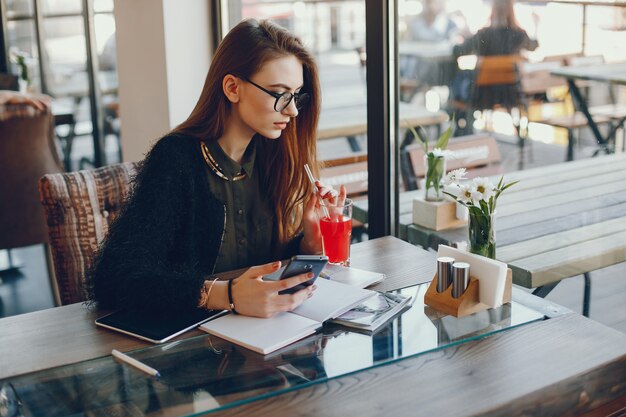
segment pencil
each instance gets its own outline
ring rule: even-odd
[[[113,348],[112,352],[112,356],[148,374],[153,376],[160,377],[160,373],[155,369],[127,355]]]

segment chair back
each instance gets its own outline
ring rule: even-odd
[[[446,158],[446,171],[462,168],[467,168],[468,179],[478,176],[495,175],[501,173],[501,155],[495,137],[484,134],[453,137],[447,146],[450,156]],[[417,189],[418,180],[425,176],[426,170],[423,147],[413,144],[406,147],[401,157],[407,159],[403,165],[407,167],[402,173],[405,186],[407,190]]]
[[[508,109],[520,106],[522,103],[520,92],[519,80],[517,72],[516,64],[522,60],[522,57],[518,55],[497,55],[495,56],[483,56],[478,59],[471,101],[472,108],[478,110],[493,109],[497,107],[502,107]]]
[[[518,81],[516,70],[516,64],[522,60],[522,57],[518,55],[497,55],[493,56],[483,56],[478,59],[476,80],[475,82],[477,87],[501,85],[515,85]]]
[[[131,178],[136,174],[136,163],[121,163],[92,170],[85,170],[68,173],[44,175],[39,182],[41,200],[46,212],[50,243],[60,304],[64,305],[84,301],[86,297],[86,274],[92,264],[95,252],[104,239],[109,229],[109,225],[118,217],[131,188]]]
[[[368,186],[368,175],[367,154],[363,153],[358,153],[351,155],[323,161],[324,165],[320,172],[320,178],[325,184],[338,188],[343,184],[346,188],[347,193],[350,198],[353,198],[367,194]]]
[[[48,112],[39,112],[27,105],[6,105],[0,107],[0,179],[0,233],[0,249],[8,249],[37,244],[46,243],[48,239],[44,211],[39,202],[39,195],[36,183],[43,174],[61,172],[62,168],[57,152],[54,135],[53,116]]]

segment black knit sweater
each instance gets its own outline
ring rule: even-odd
[[[108,309],[131,308],[141,311],[162,312],[168,313],[193,308],[197,305],[204,280],[212,274],[220,248],[225,219],[225,207],[210,191],[207,177],[208,169],[202,157],[198,139],[179,135],[169,135],[158,141],[140,165],[131,194],[120,216],[111,226],[107,237],[97,254],[89,279],[92,286],[91,298],[97,302],[99,307]],[[293,239],[277,257],[284,258],[297,253],[300,241],[300,237]]]

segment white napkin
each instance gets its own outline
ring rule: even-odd
[[[478,279],[479,283],[479,301],[493,308],[501,306],[503,302],[507,270],[507,264],[502,262],[443,245],[439,245],[438,250],[438,257],[446,256],[454,258],[458,262],[466,262],[470,264],[470,275]]]

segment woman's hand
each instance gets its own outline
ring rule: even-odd
[[[319,217],[317,213],[320,209],[320,197],[327,207],[341,205],[345,204],[346,194],[346,189],[344,185],[341,185],[339,193],[330,186],[329,187],[317,180],[315,184],[317,188],[316,192],[311,194],[305,204],[303,215],[303,231],[304,237],[302,240],[300,250],[306,254],[317,254],[322,253],[322,239],[319,224]]]
[[[295,286],[314,278],[312,273],[303,274],[277,281],[263,281],[262,277],[277,271],[282,263],[276,262],[252,267],[233,281],[232,290],[233,303],[238,313],[249,316],[262,317],[270,317],[280,312],[293,310],[313,295],[313,291],[317,288],[314,284],[293,294],[278,294],[278,292]]]
[[[0,91],[0,104],[23,104],[28,105],[40,111],[46,111],[50,107],[52,100],[50,96],[38,94],[29,94],[16,92],[6,90],[8,91]]]

